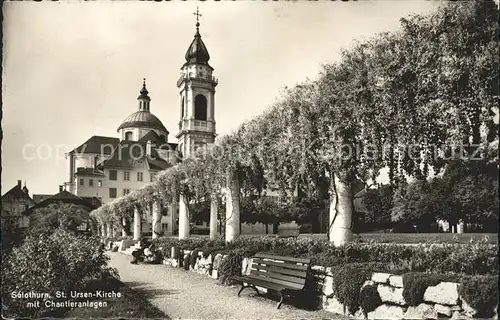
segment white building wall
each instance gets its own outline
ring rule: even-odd
[[[241,234],[266,234],[266,229],[265,224],[261,223],[250,224],[248,223],[242,223],[241,226]],[[268,234],[272,234],[274,233],[273,226],[274,225],[270,224],[268,226]]]

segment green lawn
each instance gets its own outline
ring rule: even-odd
[[[470,242],[471,240],[478,241],[487,238],[489,243],[498,244],[498,235],[493,233],[464,233],[460,234],[452,233],[392,233],[374,232],[372,233],[363,233],[358,236],[360,241],[364,242],[373,241],[384,243],[394,243],[409,244],[428,243],[426,242],[435,243],[464,244]],[[319,240],[327,240],[327,236],[324,234],[300,234],[299,238],[309,238]],[[275,234],[243,234],[242,237],[261,237],[266,236],[271,237],[275,237]],[[190,237],[197,238],[209,238],[205,235],[190,235]]]
[[[92,308],[76,308],[67,312],[64,316],[66,318],[78,318],[82,319],[95,318],[99,319],[106,318],[118,318],[133,319],[142,318],[171,319],[160,310],[154,306],[141,293],[131,289],[115,278],[111,278],[104,282],[97,282],[90,285],[86,292],[94,292],[97,290],[102,290],[106,292],[120,292],[121,298],[102,298],[95,300],[108,303],[106,307],[101,307],[96,309]]]
[[[432,242],[433,243],[448,243],[452,244],[457,243],[461,243],[461,244],[470,242],[471,240],[476,241],[487,238],[489,242],[496,244],[498,241],[498,234],[474,233],[464,233],[460,234],[444,233],[364,233],[359,235],[362,242],[371,241],[375,241],[385,243],[393,243],[412,244]],[[301,234],[300,237],[306,237],[316,239],[327,239],[326,234]]]

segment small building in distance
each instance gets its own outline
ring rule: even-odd
[[[17,184],[3,195],[1,199],[1,219],[2,219],[1,223],[4,224],[12,223],[13,227],[18,228],[26,228],[29,224],[29,220],[25,213],[29,208],[35,204],[34,200],[30,196],[25,181],[24,187],[22,187],[22,181],[19,179]]]

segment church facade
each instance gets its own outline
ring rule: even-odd
[[[138,189],[154,181],[157,173],[174,165],[181,159],[188,157],[198,148],[214,142],[216,136],[215,115],[215,88],[218,82],[213,76],[214,69],[208,64],[210,56],[199,32],[199,24],[197,21],[195,36],[185,54],[185,62],[181,69],[181,75],[177,82],[179,93],[179,106],[180,116],[178,132],[175,136],[176,142],[169,142],[169,131],[151,111],[151,102],[145,79],[137,100],[137,110],[126,118],[118,127],[116,137],[108,137],[95,135],[67,154],[69,162],[68,181],[64,183],[64,189],[80,197],[96,197],[104,204]],[[171,235],[176,229],[178,210],[174,207],[165,208],[162,214],[162,230],[165,235]],[[142,232],[151,231],[151,216],[148,216],[148,223],[143,223]]]

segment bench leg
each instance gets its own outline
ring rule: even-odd
[[[284,301],[284,298],[285,296],[283,292],[280,292],[281,298],[277,306],[277,309],[279,309]]]
[[[246,285],[242,284],[242,286],[239,291],[237,295],[238,296],[240,296],[240,293],[246,288],[253,288],[255,291],[257,295],[261,295],[260,294],[257,288],[253,285]]]

